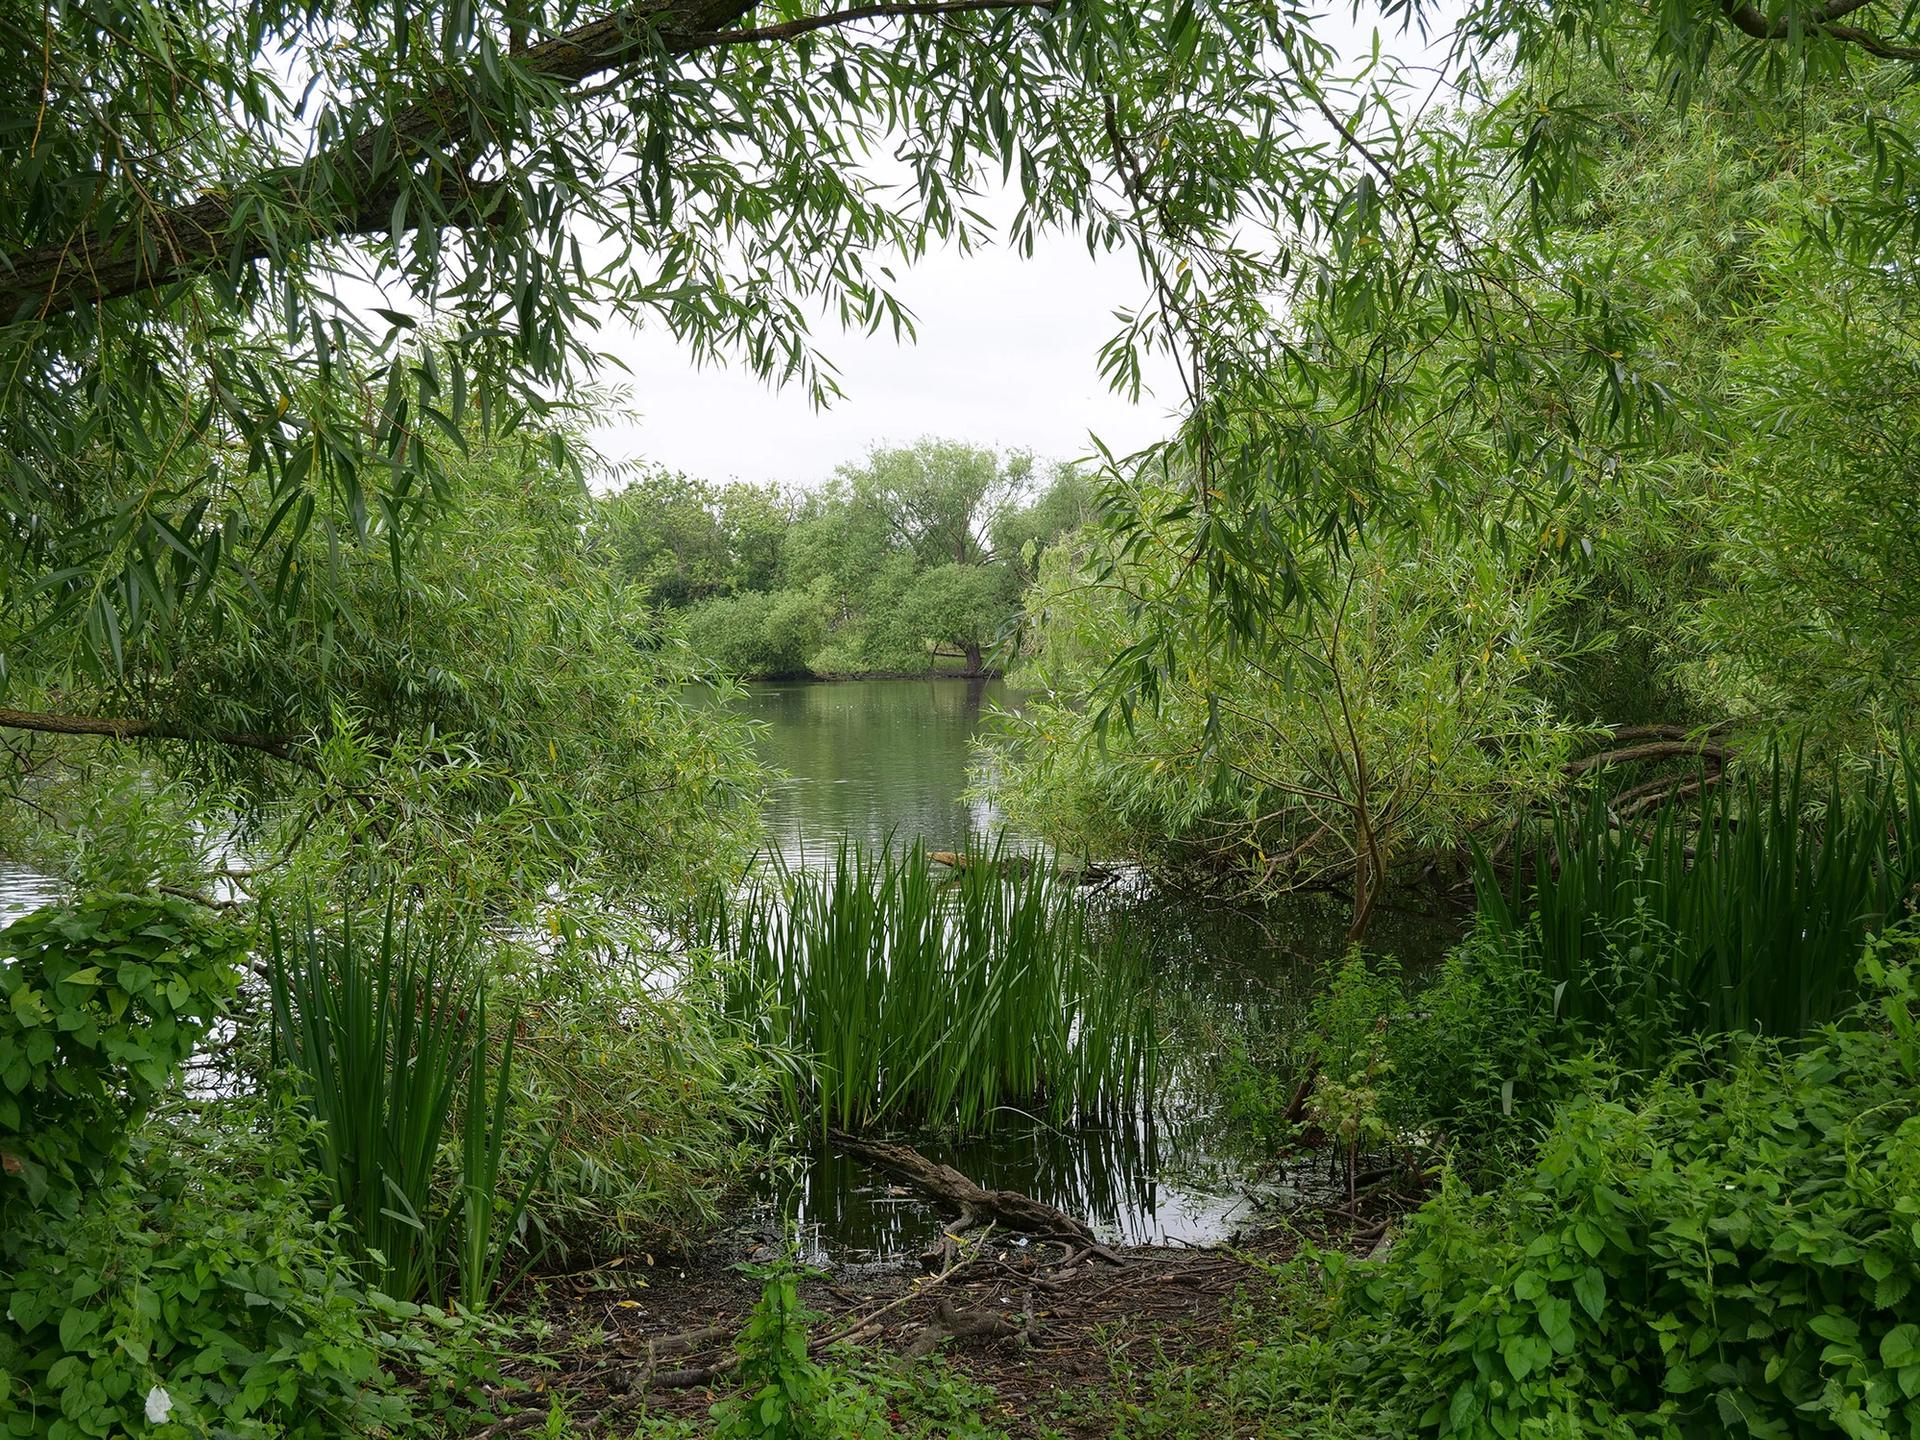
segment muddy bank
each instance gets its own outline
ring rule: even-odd
[[[1136,1394],[1155,1367],[1180,1363],[1231,1344],[1235,1299],[1263,1288],[1265,1265],[1292,1257],[1306,1239],[1366,1255],[1381,1244],[1402,1204],[1388,1196],[1351,1217],[1314,1207],[1222,1247],[1088,1245],[1078,1237],[1031,1238],[987,1226],[946,1260],[899,1260],[804,1273],[801,1298],[819,1317],[810,1330],[817,1353],[845,1341],[904,1358],[937,1352],[997,1397],[990,1420],[1014,1436],[1105,1435],[1113,1408]],[[487,1437],[536,1431],[557,1397],[581,1436],[625,1436],[647,1415],[700,1419],[728,1391],[734,1341],[760,1292],[760,1282],[742,1267],[774,1255],[766,1230],[745,1227],[719,1234],[695,1256],[630,1256],[590,1270],[545,1276],[519,1297],[548,1329],[541,1351],[512,1362],[494,1403],[498,1419],[474,1433]]]

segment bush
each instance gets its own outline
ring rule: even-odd
[[[324,1206],[323,1187],[304,1162],[301,1131],[289,1113],[249,1102],[223,1101],[218,1128],[182,1114],[149,1124],[133,1138],[125,1175],[88,1195],[70,1214],[38,1213],[0,1238],[0,1433],[63,1440],[129,1434],[329,1437],[397,1423],[407,1415],[403,1398],[381,1365],[377,1302],[359,1289]]]
[[[1476,1196],[1455,1182],[1417,1215],[1381,1264],[1318,1256],[1329,1290],[1249,1362],[1274,1402],[1278,1433],[1491,1436],[1783,1435],[1920,1436],[1920,1035],[1916,1027],[1912,941],[1876,943],[1862,967],[1873,1007],[1801,1044],[1752,1038],[1677,1062],[1630,1104],[1597,1085],[1562,1106],[1531,1168],[1494,1193]]]
[[[806,590],[749,592],[706,600],[684,611],[685,636],[695,652],[725,672],[743,676],[781,676],[806,674],[808,658],[826,642],[827,629],[824,602]]]
[[[1531,960],[1521,939],[1479,924],[1431,973],[1416,978],[1386,1034],[1391,1071],[1386,1107],[1391,1121],[1403,1133],[1419,1133],[1443,1152],[1454,1169],[1473,1182],[1506,1175],[1514,1163],[1526,1164],[1557,1101],[1577,1091],[1595,1061],[1621,1046],[1637,1050],[1640,1041],[1621,1016],[1607,1030],[1573,1025],[1560,1014],[1554,987]]]
[[[505,1184],[516,1190],[532,1177],[540,1155],[550,1156],[527,1215],[536,1237],[574,1255],[603,1255],[622,1247],[690,1243],[718,1218],[719,1198],[765,1159],[764,1117],[773,1082],[769,1053],[751,1047],[694,995],[698,979],[683,975],[676,994],[649,991],[647,976],[627,972],[604,956],[581,955],[565,961],[550,958],[495,983],[518,1009],[520,1031]]]
[[[0,1222],[15,1224],[22,1204],[47,1203],[71,1213],[82,1190],[112,1181],[129,1136],[223,1009],[236,984],[245,936],[197,904],[176,898],[102,892],[33,912],[0,931]]]

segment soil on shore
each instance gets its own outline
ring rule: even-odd
[[[1015,1437],[1107,1435],[1114,1409],[1154,1371],[1188,1362],[1232,1344],[1235,1301],[1261,1291],[1266,1266],[1293,1256],[1305,1239],[1366,1254],[1387,1234],[1387,1213],[1363,1210],[1360,1220],[1310,1212],[1218,1248],[1088,1246],[1072,1240],[993,1235],[947,1258],[933,1274],[911,1258],[802,1274],[801,1301],[819,1316],[811,1328],[816,1349],[842,1339],[905,1356],[938,1350],[956,1370],[998,1396],[992,1412],[982,1417]],[[696,1257],[629,1257],[582,1271],[541,1277],[521,1297],[548,1327],[539,1353],[510,1364],[490,1422],[475,1437],[535,1432],[556,1397],[582,1436],[627,1436],[645,1414],[701,1419],[728,1392],[733,1342],[760,1293],[760,1282],[741,1267],[766,1253],[750,1232],[718,1237]]]

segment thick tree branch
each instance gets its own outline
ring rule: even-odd
[[[396,227],[394,212],[411,164],[425,152],[466,156],[472,151],[475,117],[465,87],[446,86],[348,141],[297,164],[283,166],[185,205],[158,210],[107,235],[84,228],[61,242],[0,259],[0,324],[61,314],[89,304],[157,290],[222,268],[236,274],[248,263],[328,240],[410,231],[426,224],[467,229],[501,221],[510,213],[510,187],[502,183],[477,183],[448,169],[432,186],[441,208],[427,213],[412,205]],[[570,91],[588,80],[647,61],[758,41],[778,41],[871,18],[1053,8],[1060,0],[927,0],[858,6],[755,29],[736,28],[754,9],[753,0],[642,0],[624,11],[512,53],[521,70]]]
[[[108,717],[77,716],[0,708],[0,728],[61,735],[91,736],[126,740],[169,740],[218,744],[261,752],[282,760],[297,760],[295,737],[183,726],[161,721]]]
[[[1736,0],[1723,0],[1723,10],[1732,24],[1743,33],[1755,39],[1780,40],[1791,38],[1795,33],[1826,38],[1856,46],[1879,58],[1920,62],[1920,47],[1898,43],[1856,26],[1837,23],[1846,16],[1865,8],[1876,0],[1833,0],[1827,5],[1792,16],[1771,17],[1754,4]]]
[[[824,29],[838,27],[868,19],[917,16],[924,17],[987,11],[1057,9],[1063,0],[922,0],[922,4],[907,0],[902,3],[883,3],[864,5],[770,25],[687,37],[686,51],[774,40],[787,40]]]

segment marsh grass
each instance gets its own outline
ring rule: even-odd
[[[797,869],[778,862],[735,892],[710,892],[695,919],[698,940],[728,961],[724,1006],[732,1020],[771,1049],[800,1057],[781,1079],[782,1100],[792,1116],[823,1127],[859,1128],[885,1122],[934,1124],[982,1134],[1015,1109],[1054,1121],[1135,1114],[1146,1104],[1154,1084],[1155,1050],[1150,974],[1122,939],[1097,936],[1081,896],[1044,866],[995,848],[972,853],[952,878],[936,875],[925,853],[843,844],[830,869]]]
[[[397,921],[391,906],[377,931],[349,919],[329,928],[309,914],[294,928],[269,927],[271,993],[275,1052],[296,1070],[317,1126],[315,1154],[368,1280],[399,1298],[444,1301],[451,1281],[471,1308],[485,1306],[502,1280],[507,1251],[545,1166],[544,1154],[512,1199],[501,1183],[514,1052],[511,1022],[497,1064],[489,1063],[485,984],[459,940],[424,935]]]
[[[1618,824],[1601,796],[1558,810],[1507,888],[1480,856],[1475,867],[1481,923],[1522,943],[1554,984],[1562,1017],[1652,1036],[1672,1029],[1800,1035],[1838,1016],[1854,999],[1854,973],[1863,939],[1908,914],[1920,876],[1920,771],[1904,747],[1899,762],[1826,785],[1817,799],[1810,795],[1800,763],[1773,762],[1714,789],[1697,812],[1670,803],[1643,825]]]

